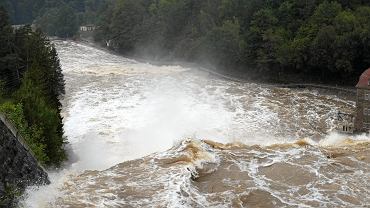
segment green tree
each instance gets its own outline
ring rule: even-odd
[[[40,163],[45,164],[49,162],[49,159],[45,152],[46,145],[44,144],[45,140],[42,134],[42,130],[36,125],[30,127],[24,116],[23,106],[19,103],[20,104],[14,104],[10,102],[6,102],[0,105],[0,112],[5,113],[12,122],[14,124],[18,131],[23,137],[36,158]]]
[[[55,25],[57,25],[56,31],[56,35],[60,37],[68,38],[72,37],[76,34],[78,27],[77,23],[77,19],[75,11],[69,6],[65,5],[58,11],[57,15]]]
[[[35,62],[30,69],[26,72],[23,78],[21,87],[16,94],[17,101],[23,104],[24,108],[24,112],[27,122],[31,124],[37,124],[43,131],[36,132],[42,135],[41,138],[48,138],[43,141],[43,143],[45,146],[45,153],[49,159],[46,164],[50,165],[54,164],[59,166],[61,162],[65,160],[66,156],[64,151],[63,146],[65,142],[63,137],[59,131],[61,121],[58,112],[58,110],[54,108],[47,103],[48,99],[45,95],[47,94],[44,89],[45,81],[42,79],[40,79],[43,73],[40,69],[40,66]]]
[[[100,13],[100,22],[96,37],[98,41],[109,41],[111,47],[123,53],[141,55],[155,59],[195,61],[215,65],[221,68],[234,68],[241,69],[245,73],[265,73],[274,78],[283,73],[301,80],[306,81],[308,77],[314,81],[337,81],[350,83],[354,81],[361,72],[370,65],[369,36],[369,8],[370,2],[357,0],[325,0],[305,1],[283,0],[274,1],[268,0],[205,0],[201,1],[191,0],[120,0],[109,2]]]
[[[141,4],[141,1],[133,0],[122,0],[117,3],[112,19],[111,36],[114,41],[116,48],[117,49],[122,52],[125,53],[129,52],[135,49],[135,46],[140,36],[141,36],[139,28],[143,20],[143,12],[145,11]]]
[[[15,124],[31,149],[35,154],[38,160],[45,164],[58,166],[66,157],[63,147],[65,142],[63,135],[63,126],[60,111],[61,104],[59,99],[64,93],[64,80],[56,50],[43,33],[39,31],[32,31],[29,26],[13,31],[8,22],[4,10],[0,9],[0,16],[5,17],[0,20],[0,76],[0,80],[5,89],[1,94],[1,102],[8,101],[0,106],[0,111],[7,114]]]
[[[5,82],[4,90],[7,91],[14,89],[19,85],[20,81],[19,67],[17,63],[19,62],[19,58],[16,52],[16,48],[14,44],[14,38],[13,31],[9,24],[8,17],[4,9],[5,8],[0,7],[0,79]]]
[[[201,55],[208,60],[210,60],[219,65],[223,66],[227,66],[231,64],[233,65],[241,60],[242,54],[243,43],[240,36],[240,26],[238,20],[231,21],[227,20],[220,27],[216,27],[205,36],[202,46],[203,50]]]

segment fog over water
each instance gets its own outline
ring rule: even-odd
[[[29,188],[22,203],[26,207],[223,207],[339,207],[370,206],[370,173],[369,138],[365,135],[353,137],[331,133],[336,126],[336,115],[338,111],[352,113],[355,103],[330,95],[322,95],[316,91],[276,88],[250,83],[233,82],[200,70],[178,66],[157,66],[125,58],[85,45],[71,41],[55,41],[66,80],[66,94],[63,102],[64,131],[69,143],[70,160],[62,170],[50,172],[51,185],[39,188],[33,187]]]

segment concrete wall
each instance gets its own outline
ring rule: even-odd
[[[355,128],[357,132],[369,132],[370,128],[370,90],[366,89],[358,89],[357,92],[356,109],[356,113]],[[364,95],[366,94],[367,96]]]
[[[25,143],[12,124],[2,115],[0,115],[0,207],[9,207],[15,204],[12,196],[8,196],[9,190],[14,191],[15,187],[20,193],[29,185],[40,185],[49,183],[48,176],[44,169],[39,164]]]

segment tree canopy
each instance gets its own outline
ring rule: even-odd
[[[10,20],[12,24],[30,24],[34,23],[49,35],[69,38],[76,34],[79,25],[95,23],[97,20],[97,11],[109,0],[32,0],[4,0],[0,2],[0,6],[3,6],[8,12],[10,16]]]
[[[104,42],[110,41],[110,48],[126,54],[137,54],[157,58],[174,58],[188,61],[207,62],[228,70],[237,69],[245,74],[261,72],[274,76],[283,74],[297,74],[301,77],[311,77],[317,81],[338,81],[342,83],[352,83],[362,71],[370,66],[370,2],[354,0],[320,0],[306,1],[284,0],[273,1],[269,0],[118,0],[110,2],[99,14],[98,25],[100,30],[96,32],[96,40]]]
[[[64,149],[65,139],[63,136],[63,128],[62,119],[60,115],[61,104],[59,98],[64,95],[64,80],[56,50],[43,33],[39,31],[34,31],[28,26],[15,30],[11,27],[6,13],[4,9],[0,7],[0,94],[0,112],[5,113],[16,126],[39,161],[46,165],[58,166],[66,157]]]
[[[218,68],[229,70],[234,69],[248,76],[269,75],[265,76],[282,81],[291,79],[288,75],[305,81],[347,83],[352,85],[364,69],[370,67],[370,0],[318,0],[306,1],[284,0],[123,0],[22,0],[16,1],[4,0],[0,4],[5,6],[9,12],[13,23],[17,24],[33,22],[49,35],[70,38],[76,34],[79,25],[94,23],[98,29],[95,33],[95,39],[124,54],[144,56],[145,58],[188,61],[214,65]],[[17,71],[13,71],[9,76],[17,76]]]

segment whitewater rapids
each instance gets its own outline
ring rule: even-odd
[[[332,132],[336,126],[336,115],[338,111],[350,113],[354,110],[354,102],[314,91],[277,88],[248,83],[235,82],[218,77],[201,70],[176,66],[157,66],[121,57],[93,47],[71,41],[54,41],[59,55],[66,81],[66,94],[63,100],[64,131],[69,143],[70,160],[61,171],[50,171],[51,185],[40,187],[30,187],[19,206],[30,207],[314,207],[370,207],[370,138],[365,135],[349,138]]]

